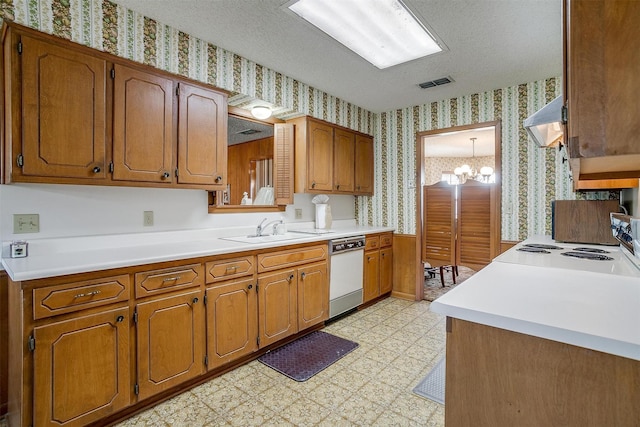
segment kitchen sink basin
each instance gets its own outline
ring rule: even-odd
[[[303,239],[309,237],[302,234],[296,233],[284,233],[286,234],[281,234],[257,236],[245,236],[225,237],[221,237],[221,239],[226,240],[253,244],[274,242],[292,240],[299,239]]]

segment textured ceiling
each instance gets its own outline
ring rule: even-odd
[[[211,43],[373,112],[383,112],[562,75],[561,0],[403,0],[432,30],[447,47],[445,52],[382,70],[375,67],[282,7],[286,0],[114,0],[119,4]],[[417,84],[450,75],[454,83],[430,89],[420,89]]]

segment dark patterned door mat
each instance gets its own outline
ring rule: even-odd
[[[434,368],[420,382],[413,390],[414,393],[422,397],[444,404],[445,394],[445,358],[443,357],[438,362]]]
[[[263,364],[297,381],[302,382],[307,380],[337,361],[358,347],[357,343],[320,331],[315,331],[288,344],[266,353],[258,359]]]

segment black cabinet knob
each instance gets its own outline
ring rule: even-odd
[[[99,166],[95,166],[93,169],[93,172],[96,173],[97,173],[101,172],[101,168]]]
[[[116,322],[118,322],[118,323],[123,321],[124,320],[124,316],[121,315],[117,317]]]
[[[164,172],[162,175],[162,179],[168,179],[170,175],[168,172]]]

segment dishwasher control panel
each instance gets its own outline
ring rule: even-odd
[[[355,236],[341,239],[330,240],[329,244],[329,253],[333,254],[341,252],[356,250],[364,248],[365,244],[365,236]]]

